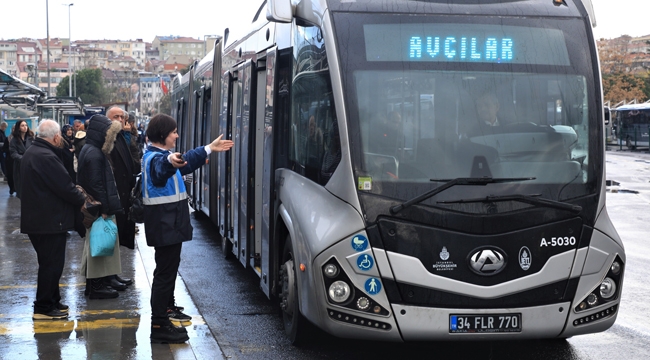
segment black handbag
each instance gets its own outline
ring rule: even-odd
[[[144,206],[142,194],[142,177],[139,173],[135,185],[131,191],[130,198],[131,205],[129,215],[129,220],[136,223],[144,223]]]
[[[80,186],[76,185],[77,189],[78,189],[83,193],[85,197],[85,201],[81,211],[83,218],[82,222],[85,228],[90,228],[94,222],[100,215],[101,207],[101,202],[97,201],[91,196]]]

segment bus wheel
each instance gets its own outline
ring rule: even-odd
[[[309,323],[300,312],[297,282],[294,261],[291,237],[287,235],[280,268],[281,295],[280,293],[280,307],[282,311],[282,317],[285,331],[290,341],[293,345],[299,345],[307,340],[308,334]]]
[[[224,237],[222,237],[221,248],[225,259],[230,259],[234,258],[233,249],[233,243],[228,238]]]

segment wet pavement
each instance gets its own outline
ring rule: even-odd
[[[239,261],[224,259],[216,226],[204,216],[196,213],[191,217],[194,228],[194,240],[184,244],[176,289],[177,301],[194,320],[188,327],[190,339],[185,345],[153,345],[149,343],[150,315],[149,301],[151,275],[154,267],[153,250],[146,246],[143,236],[138,236],[136,250],[121,249],[123,276],[135,278],[134,286],[113,300],[89,300],[83,296],[85,279],[78,275],[82,241],[74,232],[68,243],[67,264],[61,281],[63,302],[69,305],[71,315],[68,322],[34,322],[31,318],[35,293],[36,271],[35,254],[27,237],[17,233],[19,200],[8,196],[7,183],[0,183],[0,359],[124,359],[298,359],[371,359],[406,358],[541,360],[650,359],[650,324],[647,320],[650,291],[646,281],[650,277],[648,232],[650,220],[650,153],[607,151],[607,178],[619,184],[607,191],[608,213],[625,244],[627,257],[625,281],[620,310],[616,323],[605,332],[558,340],[451,342],[391,343],[340,339],[320,331],[313,331],[311,342],[300,347],[292,346],[286,338],[276,302],[268,299],[259,288],[259,277],[251,271],[243,269]]]
[[[219,359],[224,357],[215,339],[195,305],[181,277],[177,279],[175,296],[177,304],[185,307],[184,312],[193,317],[192,321],[182,324],[187,329],[190,340],[182,344],[151,344],[149,339],[150,331],[150,300],[152,276],[155,266],[153,249],[146,245],[143,228],[136,237],[136,250],[120,247],[122,263],[122,276],[133,279],[135,283],[115,299],[91,300],[84,296],[85,278],[79,272],[84,240],[74,231],[68,238],[66,253],[66,264],[60,282],[62,302],[70,307],[68,320],[32,320],[33,306],[36,290],[37,263],[36,254],[27,235],[20,233],[20,200],[9,194],[7,182],[0,182],[0,359],[39,359],[44,360],[75,359]]]

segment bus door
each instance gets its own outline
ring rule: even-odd
[[[270,297],[270,279],[272,272],[270,267],[272,263],[270,247],[271,235],[273,231],[273,223],[271,215],[273,210],[272,195],[272,184],[274,180],[273,149],[273,127],[276,68],[276,47],[267,52],[264,66],[258,62],[257,81],[257,97],[255,147],[255,254],[259,261],[255,268],[260,267],[261,277],[260,286],[266,295]]]
[[[265,106],[266,94],[266,58],[258,59],[255,67],[252,72],[254,79],[251,90],[252,100],[251,114],[254,115],[251,119],[251,148],[250,159],[254,160],[250,169],[252,173],[250,177],[253,180],[250,188],[251,194],[249,204],[252,210],[250,219],[252,224],[249,255],[249,265],[261,276],[260,256],[261,252],[262,218],[262,198],[264,151]]]
[[[193,92],[193,105],[192,128],[193,130],[190,135],[190,144],[186,147],[185,151],[188,151],[196,147],[201,145],[200,141],[202,137],[202,124],[203,96],[204,86],[201,87]],[[200,198],[199,198],[201,182],[201,176],[202,166],[192,174],[191,185],[190,194],[192,203],[195,210],[200,210]]]
[[[254,250],[251,244],[254,223],[252,214],[254,210],[253,189],[254,180],[253,175],[254,164],[253,137],[254,133],[255,97],[254,65],[251,60],[247,60],[241,67],[241,89],[240,114],[237,118],[239,136],[238,141],[239,145],[235,153],[235,164],[233,168],[236,175],[235,184],[238,188],[234,190],[238,193],[237,219],[235,221],[239,228],[239,234],[235,236],[235,241],[239,243],[238,259],[246,267],[249,258],[254,256]]]
[[[218,180],[218,216],[219,232],[225,244],[232,237],[231,230],[231,214],[230,216],[231,204],[230,187],[231,162],[234,151],[222,152],[218,154],[217,168]],[[224,138],[234,140],[232,130],[232,112],[234,80],[229,70],[223,74],[221,81],[221,98],[218,133],[223,134]]]
[[[239,199],[240,177],[239,171],[241,155],[241,142],[242,100],[242,94],[243,86],[242,77],[243,67],[239,66],[235,72],[233,72],[233,77],[231,82],[232,92],[231,102],[228,107],[232,107],[230,129],[234,145],[230,152],[231,168],[229,173],[230,179],[229,187],[230,193],[230,201],[229,199],[230,209],[229,216],[230,236],[233,240],[233,252],[239,259],[240,249],[240,235],[239,218],[240,206]]]
[[[182,129],[185,123],[185,98],[180,94],[181,96],[179,100],[177,101],[176,106],[176,113],[177,127],[179,130]],[[182,137],[177,140],[177,148],[179,149],[183,147],[183,139]]]
[[[213,139],[211,135],[211,130],[212,126],[211,121],[212,117],[211,104],[211,88],[202,87],[202,110],[200,138],[198,142],[197,146],[206,145],[210,144]],[[208,156],[206,160],[207,165],[200,168],[201,174],[199,184],[199,203],[198,207],[206,216],[210,217],[210,201],[211,167]]]
[[[223,139],[228,139],[228,135],[224,130],[226,128],[221,126],[221,120],[220,113],[222,102],[221,103],[222,77],[222,41],[217,41],[215,44],[211,85],[208,89],[205,96],[207,105],[206,114],[207,127],[206,131],[208,138],[206,144],[219,136],[223,133]],[[224,224],[220,220],[220,186],[221,182],[219,168],[221,162],[223,158],[220,152],[214,152],[208,158],[209,180],[204,185],[207,189],[204,194],[206,206],[210,209],[209,216],[213,223],[220,227]],[[226,244],[222,237],[222,244]]]

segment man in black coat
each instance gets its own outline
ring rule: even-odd
[[[34,303],[34,320],[47,319],[65,319],[68,315],[68,306],[61,303],[59,284],[65,261],[66,233],[74,228],[75,215],[81,208],[85,200],[83,193],[76,188],[60,157],[61,134],[59,125],[51,120],[43,120],[38,127],[38,137],[23,155],[21,166],[21,177],[23,184],[21,203],[21,232],[28,235],[36,252],[39,266],[36,299]]]
[[[129,220],[130,198],[131,191],[135,184],[135,176],[141,171],[134,166],[134,159],[131,152],[129,144],[125,137],[124,130],[116,135],[114,147],[110,154],[110,159],[120,199],[124,213],[115,215],[118,229],[120,244],[130,249],[134,249],[135,227],[135,223]],[[128,116],[126,112],[118,107],[110,107],[107,112],[107,117],[112,121],[119,121],[123,129]]]

